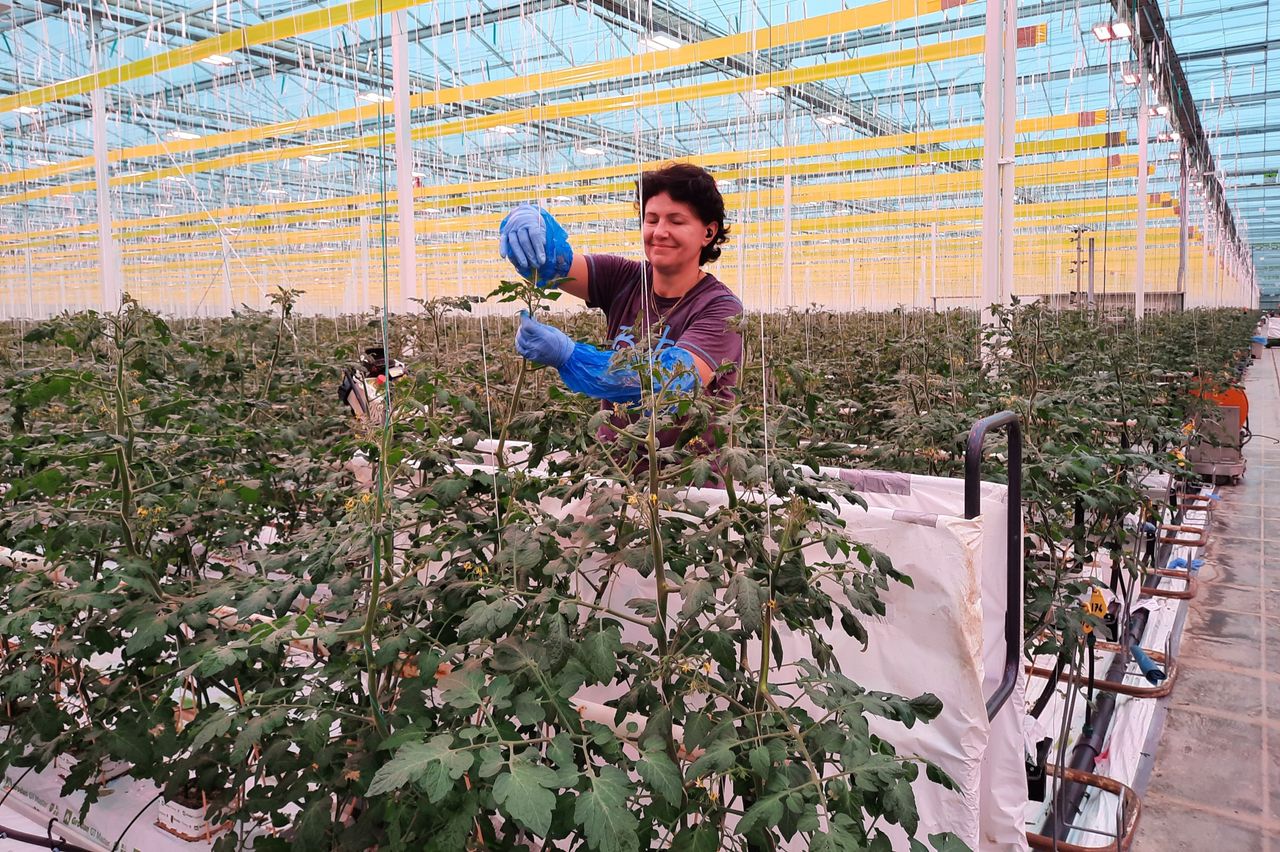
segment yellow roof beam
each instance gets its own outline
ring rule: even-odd
[[[745,93],[766,86],[792,86],[975,55],[984,49],[985,36],[972,37],[787,70],[657,90],[644,90],[627,95],[535,106],[429,125],[411,130],[411,138],[418,141],[489,129],[498,126],[551,121]],[[349,139],[328,141],[275,149],[244,152],[133,174],[110,178],[111,186],[123,186],[242,166],[286,161],[310,155],[321,156],[395,145],[395,133],[382,132]],[[0,205],[14,204],[69,193],[95,190],[95,181],[84,181],[0,196]],[[1028,32],[1018,43],[1037,44],[1044,40],[1045,25],[1019,28]]]
[[[382,14],[387,14],[425,4],[431,0],[356,0],[339,6],[315,10],[232,30],[159,55],[123,64],[94,73],[0,98],[0,113],[9,112],[21,107],[33,107],[182,67],[217,54],[225,54],[283,39],[342,26]]]
[[[792,146],[790,156],[795,160],[890,148],[942,144],[980,138],[984,125],[973,124],[950,128]],[[117,229],[156,226],[179,222],[217,220],[264,213],[274,214],[306,210],[378,204],[380,194],[363,194],[308,201],[268,203],[157,217],[116,220]],[[635,175],[638,171],[657,167],[665,161],[650,161],[640,164],[577,170],[536,177],[530,176],[417,188],[414,193],[417,198],[432,198],[458,194],[527,187],[535,181],[546,181],[546,186]],[[1018,134],[1046,133],[1097,125],[1106,122],[1106,111],[1087,111],[1063,115],[1019,120],[1015,129]],[[762,148],[751,150],[698,155],[687,159],[707,167],[783,159],[789,155],[785,148]],[[96,224],[67,227],[0,236],[0,243],[75,233],[96,233]],[[558,194],[589,193],[590,187],[573,186],[555,190]]]
[[[781,47],[934,13],[970,0],[881,0],[881,2],[664,50],[639,53],[580,66],[469,85],[425,91],[411,97],[410,109],[514,96],[696,64],[762,49]],[[207,135],[197,139],[138,146],[108,152],[109,162],[168,155],[234,145],[376,119],[386,107],[375,104],[256,127]],[[83,157],[56,164],[0,175],[0,185],[40,179],[92,167],[93,157]],[[227,50],[211,50],[198,59]]]

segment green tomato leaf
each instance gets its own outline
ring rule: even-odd
[[[555,796],[552,790],[558,787],[558,774],[547,766],[536,763],[523,756],[518,756],[509,763],[507,772],[498,776],[493,787],[494,798],[503,811],[521,825],[540,837],[545,836],[549,830],[555,805]]]
[[[650,741],[644,751],[642,759],[636,763],[637,772],[651,790],[672,805],[679,806],[683,800],[683,779],[678,768],[663,749],[659,741]]]
[[[394,791],[412,782],[417,782],[432,803],[443,799],[453,787],[453,783],[471,768],[473,757],[471,752],[452,749],[452,736],[443,733],[427,742],[410,742],[400,747],[392,758],[377,771],[366,794],[371,797]]]
[[[165,619],[158,616],[144,619],[137,627],[127,643],[125,649],[127,654],[132,655],[136,654],[151,647],[167,635],[167,623]]]
[[[914,834],[918,826],[919,819],[913,792],[910,782],[900,779],[883,794],[886,816],[890,821],[900,824],[908,834]]]
[[[199,753],[215,739],[226,734],[230,731],[234,718],[228,711],[220,709],[209,719],[200,725],[193,738],[190,746],[192,753]]]
[[[477,706],[483,701],[481,693],[485,682],[485,677],[482,671],[476,668],[464,668],[455,670],[439,679],[440,696],[443,702],[456,709],[466,709]]]
[[[765,831],[777,825],[781,820],[784,814],[784,806],[782,800],[786,793],[768,795],[759,800],[749,807],[735,828],[736,833],[742,835],[749,835],[759,831]]]
[[[458,630],[459,639],[465,641],[496,636],[506,629],[515,618],[519,611],[519,607],[515,601],[504,597],[494,601],[479,601],[473,604],[467,609],[465,617]]]
[[[618,655],[621,650],[621,637],[617,627],[609,627],[604,629],[591,632],[579,646],[579,657],[596,682],[606,684],[614,679],[618,663]]]
[[[598,775],[589,776],[590,789],[578,796],[574,811],[574,821],[582,826],[590,847],[597,852],[639,852],[638,822],[627,806],[628,795],[632,785],[627,775],[616,767],[604,766]]]

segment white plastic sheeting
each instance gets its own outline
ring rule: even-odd
[[[1021,850],[1027,848],[1023,819],[1026,796],[1026,779],[1023,750],[1026,673],[1020,665],[1015,690],[990,724],[989,745],[983,754],[980,787],[980,841],[977,847],[983,850]],[[1007,593],[1007,560],[1008,486],[985,482],[980,485],[982,535],[979,550],[981,585],[983,696],[992,696],[1000,682],[1006,657],[1003,632]],[[964,480],[889,472],[825,468],[821,473],[837,476],[855,487],[870,506],[945,516],[964,515]],[[1021,599],[1012,603],[1021,610]]]
[[[837,626],[824,631],[842,671],[864,687],[912,696],[931,691],[941,699],[945,709],[936,721],[908,730],[873,719],[873,728],[895,744],[900,754],[915,754],[935,762],[957,782],[959,791],[948,791],[921,778],[916,785],[922,835],[951,830],[976,850],[1026,850],[1023,823],[1026,787],[1023,759],[1023,678],[992,726],[986,719],[985,697],[995,691],[1004,664],[1003,624],[1007,581],[1005,555],[1006,488],[999,485],[983,485],[984,516],[971,520],[963,518],[963,482],[936,478],[827,469],[822,474],[847,479],[867,497],[869,509],[846,505],[841,515],[854,538],[888,553],[895,567],[912,577],[914,589],[894,584],[885,596],[888,614],[880,621],[865,620],[870,639],[866,652]],[[604,595],[608,606],[626,612],[628,600],[653,598],[653,580],[619,567]],[[783,683],[796,662],[810,655],[809,642],[803,636],[781,629]],[[589,715],[610,715],[600,705],[617,695],[621,687],[587,689],[579,695]],[[701,488],[688,495],[713,507],[724,504],[725,493]],[[565,517],[585,517],[589,511],[590,497],[563,507]],[[624,641],[650,641],[645,629],[632,625],[624,629]],[[816,546],[814,559],[827,558]]]
[[[53,764],[42,772],[30,772],[23,777],[24,769],[10,768],[5,775],[2,788],[8,795],[0,809],[0,824],[19,830],[25,830],[23,822],[11,819],[14,813],[40,824],[38,834],[42,834],[51,817],[56,820],[51,829],[55,837],[63,837],[70,843],[92,849],[111,850],[119,840],[118,849],[124,852],[207,852],[218,839],[186,841],[164,831],[154,825],[162,803],[155,797],[158,790],[154,785],[125,776],[110,782],[99,801],[93,805],[82,823],[78,814],[84,794],[59,795],[63,782]],[[129,822],[140,814],[139,818],[129,828]]]

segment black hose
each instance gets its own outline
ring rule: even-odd
[[[1087,708],[1086,731],[1082,733],[1073,749],[1069,763],[1070,768],[1093,773],[1096,760],[1100,754],[1116,707],[1117,694],[1105,691],[1099,698],[1091,715]],[[1061,785],[1041,833],[1050,839],[1065,840],[1071,831],[1069,824],[1077,813],[1088,788],[1086,784],[1068,781]],[[1140,640],[1147,624],[1148,610],[1142,609],[1134,614],[1121,647],[1126,648]],[[1106,680],[1119,681],[1123,679],[1128,663],[1127,655],[1122,651],[1117,654],[1108,671]]]
[[[96,852],[90,849],[59,840],[51,839],[51,836],[42,836],[14,830],[0,824],[0,840],[12,840],[38,847],[54,850],[58,852]]]

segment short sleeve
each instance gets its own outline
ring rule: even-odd
[[[639,278],[642,267],[641,263],[613,255],[586,255],[588,293],[587,306],[600,309],[608,315],[617,295],[633,282]]]
[[[730,325],[730,320],[743,314],[743,306],[736,296],[727,293],[711,301],[692,318],[677,340],[676,345],[697,355],[715,370],[726,364],[741,366],[743,345],[741,333]],[[722,377],[718,385],[732,384],[735,376]]]

